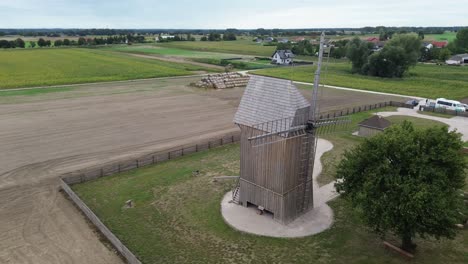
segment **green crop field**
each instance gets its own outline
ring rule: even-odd
[[[250,40],[239,40],[235,41],[216,41],[212,42],[208,41],[198,41],[192,42],[188,41],[178,42],[161,43],[157,44],[158,46],[175,48],[189,50],[216,52],[226,53],[247,55],[260,56],[265,56],[270,57],[277,48],[274,46],[263,46],[254,42]]]
[[[437,98],[442,97],[452,99],[459,99],[468,98],[468,67],[457,67],[443,66],[419,64],[410,70],[408,74],[403,78],[382,78],[369,76],[365,76],[351,73],[351,64],[343,62],[325,64],[322,71],[322,77],[321,82],[327,85],[339,86],[372,91],[391,93],[429,98]],[[299,66],[294,68],[286,67],[265,69],[252,72],[255,74],[291,79],[296,81],[313,82],[315,66]]]
[[[456,32],[447,31],[442,34],[429,34],[425,35],[425,39],[423,40],[428,40],[443,41],[447,41],[452,42],[456,37]]]
[[[200,71],[214,71],[211,69],[187,64],[163,62],[161,61],[134,57],[114,52],[105,51],[94,49],[66,48],[56,49],[50,48],[48,49],[18,50],[4,50],[0,51],[0,88],[7,88],[41,86],[65,84],[122,80],[158,77],[190,75]]]
[[[130,46],[126,45],[119,45],[107,48],[102,49],[123,52],[142,54],[169,56],[181,57],[186,58],[201,58],[220,59],[240,57],[238,54],[228,54],[224,53],[208,52],[176,48],[155,46],[147,45],[134,45]]]
[[[239,175],[239,144],[233,144],[198,153],[155,165],[72,186],[76,192],[101,219],[143,263],[292,263],[400,263],[404,261],[401,256],[385,249],[379,236],[369,232],[360,220],[355,209],[351,209],[347,202],[339,198],[329,203],[334,211],[335,220],[332,227],[322,233],[304,238],[290,239],[271,238],[245,234],[234,230],[223,221],[220,211],[220,200],[233,186],[235,182],[230,180],[213,182],[212,177],[222,175]],[[416,239],[418,246],[416,256],[411,263],[466,263],[467,259],[465,242],[468,234],[468,230],[462,230],[454,241],[444,240],[440,241]],[[335,136],[331,139],[335,146],[342,142],[349,143],[351,135]],[[136,204],[134,208],[124,209],[123,204],[130,199]],[[370,115],[364,112],[352,117],[355,122]],[[400,242],[390,235],[385,238],[395,244]],[[200,170],[200,175],[192,177],[192,171]]]

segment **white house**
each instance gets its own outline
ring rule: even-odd
[[[155,41],[159,41],[160,39],[163,40],[172,39],[176,37],[173,35],[160,35],[160,36],[155,38]]]
[[[457,65],[461,66],[468,65],[468,54],[459,54],[451,57],[450,59],[446,60],[446,64],[449,65]]]
[[[293,63],[294,54],[293,54],[291,50],[278,50],[272,55],[272,59],[271,63],[273,64],[284,65],[288,65]]]

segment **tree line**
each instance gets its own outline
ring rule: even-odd
[[[67,38],[63,39],[59,39],[52,42],[51,40],[46,40],[42,38],[39,38],[38,41],[29,41],[31,48],[38,47],[49,47],[53,46],[57,47],[64,46],[84,46],[101,45],[112,44],[135,43],[141,43],[145,42],[145,37],[142,35],[130,35],[123,35],[103,37],[99,37],[89,38],[81,37],[76,40],[71,40]],[[26,48],[26,42],[20,38],[16,38],[18,39],[10,41],[6,40],[0,40],[0,48]]]

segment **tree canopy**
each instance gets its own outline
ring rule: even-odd
[[[363,74],[367,74],[372,76],[387,77],[402,77],[409,67],[415,65],[420,57],[421,47],[421,41],[417,36],[406,34],[393,35],[395,36],[379,51],[372,51],[373,45],[374,44],[363,41],[356,37],[347,44],[347,48],[346,55],[352,63],[352,71]]]
[[[464,52],[468,52],[468,28],[464,28],[466,29],[459,30],[456,36],[455,42],[455,46],[458,52],[459,51],[460,53]]]
[[[337,169],[338,182],[335,187],[356,208],[360,209],[364,222],[376,232],[383,235],[389,231],[397,235],[402,239],[402,248],[409,251],[414,250],[415,246],[412,239],[417,235],[423,237],[428,236],[453,238],[456,233],[455,225],[459,219],[463,205],[458,191],[464,186],[466,162],[461,152],[462,146],[461,135],[455,132],[449,132],[447,127],[436,127],[423,130],[415,129],[410,122],[405,122],[401,125],[392,126],[380,134],[367,140],[353,149],[346,152]]]

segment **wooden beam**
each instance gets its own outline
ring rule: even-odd
[[[409,259],[413,259],[414,257],[414,255],[386,241],[383,242],[383,243],[385,247],[393,250],[403,256]]]

